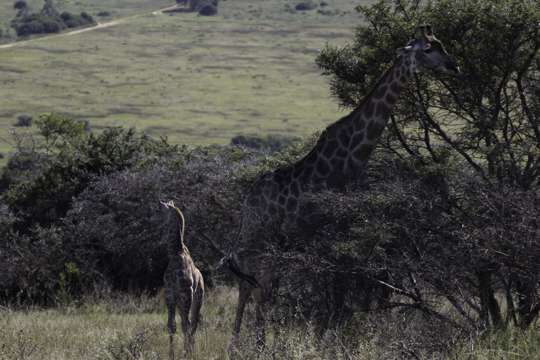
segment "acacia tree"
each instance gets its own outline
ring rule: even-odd
[[[16,16],[18,18],[25,18],[28,13],[30,9],[26,1],[22,0],[17,0],[14,4],[14,9],[19,10]]]
[[[61,13],[57,10],[64,2],[65,4],[65,0],[57,0],[56,2],[52,0],[44,0],[44,5],[41,11],[44,15],[45,14],[49,16],[58,15]]]
[[[410,155],[444,164],[450,149],[458,154],[485,178],[494,177],[501,182],[529,188],[540,174],[540,58],[538,54],[540,47],[540,35],[539,28],[540,10],[536,1],[511,0],[446,0],[423,2],[419,0],[393,0],[365,6],[359,5],[356,10],[364,16],[364,23],[358,26],[354,44],[341,48],[330,45],[320,52],[316,60],[330,84],[332,94],[342,106],[353,107],[368,92],[373,84],[395,56],[395,50],[414,37],[419,24],[430,23],[434,26],[436,36],[444,41],[452,58],[458,62],[463,75],[457,78],[428,70],[419,70],[402,95],[391,116],[389,126],[379,146],[391,150],[399,156]]]

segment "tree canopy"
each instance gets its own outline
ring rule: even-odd
[[[393,0],[357,7],[365,22],[358,26],[354,43],[342,48],[329,44],[321,51],[316,60],[330,84],[332,95],[342,106],[352,107],[367,93],[379,76],[395,57],[395,50],[416,36],[420,24],[430,23],[434,26],[435,36],[443,41],[452,57],[457,61],[463,75],[457,78],[429,70],[419,70],[402,95],[391,116],[389,127],[379,145],[401,156],[410,155],[444,164],[450,151],[459,154],[482,176],[496,178],[501,182],[526,188],[536,184],[540,171],[540,60],[538,53],[540,46],[540,9],[537,1],[509,0],[445,0],[424,2],[419,0]]]

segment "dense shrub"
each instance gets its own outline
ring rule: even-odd
[[[213,268],[229,247],[229,242],[237,228],[243,195],[256,177],[270,168],[293,161],[306,152],[304,147],[294,147],[278,156],[256,160],[261,154],[232,147],[179,148],[154,142],[133,130],[125,131],[120,128],[107,128],[102,134],[84,133],[82,123],[50,113],[35,122],[46,143],[37,148],[27,145],[36,144],[32,138],[20,138],[16,155],[11,157],[1,179],[2,199],[7,217],[13,219],[6,228],[8,232],[0,249],[1,259],[9,259],[0,265],[0,272],[9,267],[11,276],[0,279],[0,296],[12,297],[16,292],[33,300],[37,295],[44,301],[52,301],[59,290],[58,274],[63,271],[66,263],[73,263],[80,272],[81,289],[94,282],[111,284],[117,289],[152,289],[161,287],[163,270],[167,263],[166,246],[159,232],[159,227],[148,225],[146,215],[155,205],[158,199],[174,200],[186,217],[186,242],[192,252],[199,254],[195,259],[210,287],[214,278]],[[38,276],[28,278],[34,270]]]
[[[73,28],[92,24],[94,21],[91,16],[84,12],[79,15],[72,14],[67,12],[65,12],[59,15],[48,16],[44,14],[33,14],[14,24],[13,26],[16,30],[18,36],[25,36],[35,34],[57,33],[67,28]]]
[[[239,243],[235,253],[258,252],[264,260],[266,273],[282,286],[276,288],[268,320],[302,318],[324,327],[334,323],[361,328],[357,314],[363,312],[392,319],[391,309],[399,309],[420,328],[439,329],[436,337],[444,350],[448,336],[468,336],[483,329],[530,326],[538,316],[539,244],[540,191],[521,190],[475,176],[475,170],[455,156],[448,156],[445,164],[427,163],[416,158],[401,159],[385,154],[375,154],[368,173],[340,191],[319,191],[302,199],[304,217],[287,230],[265,222],[265,231],[255,249]],[[162,275],[167,263],[166,248],[159,226],[149,225],[146,216],[159,199],[174,200],[186,217],[186,243],[209,285],[221,277],[212,271],[218,260],[231,249],[238,225],[244,195],[255,179],[267,170],[296,162],[312,147],[315,136],[271,156],[231,147],[173,148],[165,144],[159,145],[133,131],[110,127],[101,135],[85,134],[76,121],[49,115],[37,122],[49,151],[24,149],[11,159],[3,177],[10,181],[0,204],[0,272],[7,275],[0,278],[0,297],[54,301],[61,289],[60,273],[73,272],[70,288],[79,291],[94,283],[104,283],[115,289],[158,289],[162,283]],[[425,340],[426,351],[434,351]]]
[[[57,33],[64,29],[66,27],[60,21],[53,19],[47,19],[43,21],[42,20],[43,32],[46,33]]]
[[[87,13],[83,12],[79,15],[72,14],[67,12],[65,12],[60,15],[67,27],[71,28],[75,28],[89,24],[93,23],[94,22],[93,18],[89,15]]]
[[[73,18],[73,14],[66,12],[64,12],[60,14],[60,16],[64,22],[69,20]]]
[[[351,185],[344,191],[323,191],[304,197],[301,221],[287,231],[263,220],[267,232],[255,248],[239,246],[237,253],[248,252],[260,254],[267,276],[271,273],[281,286],[275,289],[277,298],[288,299],[281,305],[296,315],[326,323],[331,316],[334,321],[351,321],[352,313],[395,309],[410,314],[416,313],[427,321],[444,324],[465,336],[487,329],[506,329],[510,326],[529,327],[538,316],[540,309],[537,284],[540,278],[537,265],[540,260],[540,228],[537,220],[540,215],[540,193],[537,189],[525,191],[478,178],[471,167],[452,158],[447,165],[422,165],[414,158],[403,160],[377,155],[364,179]]]
[[[40,148],[26,148],[23,140],[18,144],[19,148],[15,156],[10,159],[7,167],[2,173],[2,183],[11,185],[2,198],[16,211],[22,211],[30,218],[42,224],[55,222],[67,212],[72,197],[80,193],[95,176],[101,176],[133,166],[150,154],[158,154],[174,148],[165,143],[152,142],[148,137],[133,130],[124,131],[121,127],[109,127],[99,134],[84,133],[84,124],[69,118],[64,118],[54,114],[43,115],[35,122],[46,141]],[[27,142],[32,143],[28,138]]]
[[[85,12],[81,12],[80,16],[88,22],[86,23],[93,23],[94,21],[92,17],[87,13]]]
[[[17,27],[16,32],[17,32],[17,36],[25,36],[33,34],[40,34],[44,32],[44,28],[41,22],[36,21],[32,21],[22,24],[23,25]]]

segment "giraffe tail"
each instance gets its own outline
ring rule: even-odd
[[[243,280],[249,283],[256,288],[260,288],[261,286],[255,277],[245,274],[241,271],[239,267],[236,263],[232,254],[230,254],[223,258],[222,258],[216,267],[216,269],[220,269],[227,265],[234,274]]]

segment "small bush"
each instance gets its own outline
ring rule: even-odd
[[[26,1],[22,0],[19,0],[14,3],[14,9],[23,9],[27,7],[27,5]]]
[[[97,15],[101,17],[105,17],[110,16],[110,13],[107,11],[102,11],[97,14]]]
[[[199,12],[199,15],[210,16],[214,15],[217,13],[217,9],[214,5],[208,4],[207,4],[203,6]]]
[[[18,122],[13,126],[24,127],[28,127],[32,125],[33,119],[31,116],[27,115],[22,115],[17,118],[18,120]]]
[[[319,4],[320,7],[324,7],[328,5],[328,3],[323,1]]]
[[[311,1],[306,1],[300,3],[295,6],[295,9],[300,11],[311,10],[315,9],[317,6],[318,5]]]
[[[85,20],[86,20],[87,23],[93,23],[94,21],[92,17],[87,13],[85,12],[81,12],[80,16]]]

